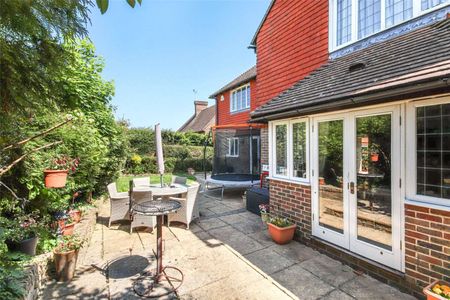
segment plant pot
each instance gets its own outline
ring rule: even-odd
[[[323,177],[319,177],[319,185],[325,185],[325,179]]]
[[[23,253],[31,256],[35,256],[36,254],[36,249],[39,238],[37,237],[32,237],[18,242],[8,241],[6,242],[9,251],[15,251]]]
[[[63,252],[59,253],[54,251],[55,267],[56,273],[56,277],[58,281],[70,281],[73,277],[75,272],[78,254],[78,251],[72,250],[73,251]]]
[[[82,214],[80,210],[73,210],[69,211],[69,214],[72,219],[75,223],[79,223],[81,220],[81,218]]]
[[[379,154],[378,153],[375,153],[371,154],[371,161],[374,162],[378,162],[379,158]]]
[[[66,236],[67,235],[73,235],[75,223],[70,223],[72,224],[65,224],[65,225],[62,231],[62,235]]]
[[[44,173],[45,186],[48,188],[60,188],[65,187],[67,179],[68,171],[69,170],[45,170]]]
[[[296,226],[295,224],[290,226],[284,227],[279,227],[273,224],[269,223],[267,223],[269,232],[274,242],[278,244],[286,244],[290,242],[293,238],[295,232]]]
[[[426,295],[427,299],[428,300],[447,300],[447,299],[433,292],[432,289],[436,284],[445,285],[449,286],[449,283],[448,283],[444,281],[437,280],[435,281],[429,285],[423,288],[423,293]]]
[[[269,220],[269,213],[260,213],[262,222],[265,223],[267,223]]]

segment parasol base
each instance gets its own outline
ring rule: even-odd
[[[177,289],[182,285],[184,278],[182,271],[177,268],[169,266],[165,266],[159,274],[156,273],[156,270],[144,273],[140,277],[136,279],[133,285],[134,292],[141,297],[150,298],[156,298],[166,296],[172,293],[176,293]]]

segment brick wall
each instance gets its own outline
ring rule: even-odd
[[[260,134],[260,147],[261,151],[260,155],[261,159],[261,164],[269,164],[269,156],[268,149],[269,145],[268,136],[268,128],[262,128]]]
[[[292,1],[283,0],[275,2],[269,13],[258,34],[256,42],[257,56],[257,77],[258,85],[257,96],[258,106],[262,105],[295,83],[326,62],[328,58],[328,0],[300,0]]]
[[[296,233],[298,238],[306,243],[310,239],[312,230],[311,217],[311,191],[309,186],[270,179],[270,204],[271,214],[288,218],[290,220],[296,223],[297,227]]]
[[[405,205],[405,250],[406,254],[405,261],[406,275],[409,282],[422,287],[437,279],[441,280],[450,281],[450,212],[441,210],[410,205]]]

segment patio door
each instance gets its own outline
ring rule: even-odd
[[[313,124],[313,172],[312,176],[313,208],[313,234],[323,239],[363,256],[393,268],[401,270],[400,191],[400,171],[401,167],[400,152],[400,114],[397,105],[384,108],[352,112],[338,115],[315,118]]]

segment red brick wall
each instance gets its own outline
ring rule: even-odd
[[[450,212],[418,206],[409,205],[405,205],[405,250],[406,254],[405,259],[407,281],[422,287],[437,279],[441,280],[450,281]]]
[[[297,0],[293,1],[277,0],[273,6],[259,32],[256,43],[257,49],[257,78],[258,82],[257,101],[258,107],[285,90],[327,61],[328,57],[328,0]]]
[[[297,233],[300,239],[309,240],[312,232],[311,215],[311,191],[309,186],[270,179],[270,206],[271,214],[279,216],[285,217],[297,224]]]
[[[217,119],[216,125],[242,124],[246,124],[250,118],[250,110],[245,111],[237,113],[230,113],[230,94],[231,90],[222,93],[216,97],[217,113],[216,119]],[[256,80],[250,80],[251,98],[251,111],[256,107]],[[220,99],[223,94],[225,100],[221,101]]]

